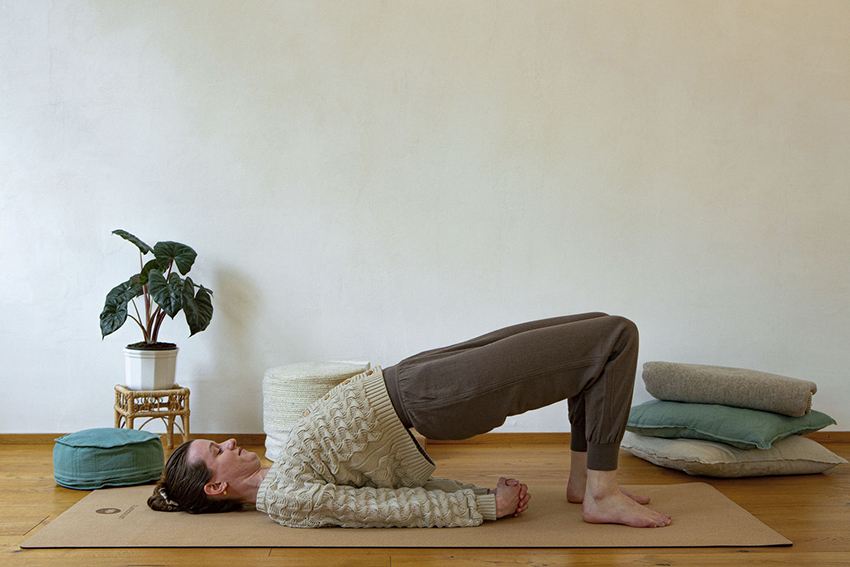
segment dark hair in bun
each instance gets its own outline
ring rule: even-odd
[[[167,462],[162,476],[155,486],[153,494],[148,498],[147,503],[150,508],[157,511],[171,512],[182,511],[195,514],[206,513],[225,512],[242,508],[237,500],[214,500],[208,497],[204,490],[204,486],[209,482],[213,475],[212,470],[208,468],[204,462],[190,463],[188,459],[188,451],[191,441],[183,443],[174,450]]]

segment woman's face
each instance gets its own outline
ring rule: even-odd
[[[235,439],[230,439],[223,443],[216,443],[211,440],[193,440],[187,453],[188,461],[194,463],[202,460],[213,473],[212,482],[226,482],[232,484],[253,474],[261,468],[260,457],[255,453],[244,450],[236,445]]]

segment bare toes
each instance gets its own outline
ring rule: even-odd
[[[620,487],[621,492],[628,497],[636,502],[640,504],[648,504],[651,498],[638,495],[631,492]]]

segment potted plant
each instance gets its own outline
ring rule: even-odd
[[[191,336],[206,329],[213,316],[212,291],[184,276],[189,272],[197,256],[196,252],[188,246],[175,242],[159,242],[152,248],[133,235],[123,230],[116,230],[112,232],[135,245],[140,251],[140,271],[128,280],[115,287],[107,294],[104,308],[100,316],[100,327],[103,338],[119,329],[129,317],[137,323],[143,334],[143,341],[125,346],[125,378],[128,387],[135,390],[159,390],[173,387],[178,348],[174,343],[158,342],[159,332],[166,315],[173,319],[182,308]],[[143,311],[139,311],[135,298],[143,297]],[[143,256],[153,252],[154,258],[146,262]],[[132,303],[132,312],[128,311]]]

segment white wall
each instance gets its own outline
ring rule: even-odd
[[[123,380],[122,345],[141,339],[131,324],[101,342],[97,320],[107,290],[129,276],[138,262],[132,246],[109,233],[121,227],[149,242],[177,239],[199,251],[194,278],[215,291],[215,316],[209,330],[190,339],[183,318],[166,323],[163,338],[180,343],[179,382],[192,389],[192,425],[195,432],[262,432],[261,380],[265,368],[303,360],[358,358],[389,366],[405,356],[523,320],[593,310],[622,314],[637,322],[642,332],[641,359],[739,366],[813,380],[820,386],[814,407],[836,417],[839,430],[850,430],[850,347],[850,2],[656,1],[652,2],[430,1],[351,2],[69,1],[0,0],[0,349],[2,393],[0,432],[63,432],[112,424],[112,385]],[[562,406],[511,419],[503,430],[568,431]],[[635,402],[649,399],[639,379]]]

